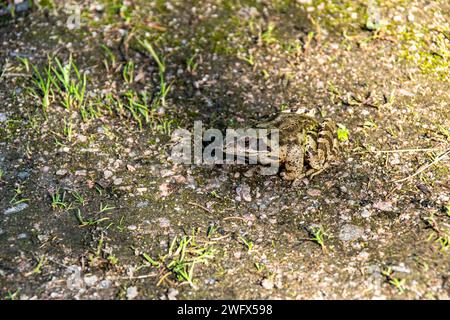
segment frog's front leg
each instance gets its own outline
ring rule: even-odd
[[[285,166],[285,171],[281,175],[284,180],[291,181],[299,178],[302,173],[303,168],[304,164],[304,151],[301,145],[294,144],[288,144],[285,148],[285,158],[284,162]]]
[[[329,167],[328,163],[325,163],[320,169],[316,169],[312,168],[308,170],[304,175],[312,179],[315,176],[319,174],[325,170]]]

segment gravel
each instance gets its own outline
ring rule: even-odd
[[[138,291],[137,287],[133,286],[128,288],[127,287],[126,296],[128,300],[132,300],[136,298],[138,295]]]
[[[29,207],[30,206],[26,203],[21,203],[17,205],[17,206],[9,208],[4,211],[4,214],[7,215],[17,213],[22,211]]]
[[[339,238],[340,240],[345,241],[350,241],[355,240],[361,237],[364,233],[364,229],[361,227],[350,224],[346,224],[340,229]]]

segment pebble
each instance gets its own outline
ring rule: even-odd
[[[401,164],[400,156],[399,155],[394,153],[392,157],[389,161],[392,166]]]
[[[78,176],[85,176],[87,175],[87,171],[85,170],[79,170],[75,172],[75,175]]]
[[[95,275],[91,275],[93,276],[86,276],[84,277],[84,281],[87,286],[94,286],[98,281],[98,277]]]
[[[148,188],[144,187],[140,187],[142,188],[136,188],[137,193],[140,194],[146,193],[148,190]]]
[[[371,215],[371,214],[367,208],[364,208],[361,212],[361,214],[360,212],[361,217],[365,218],[369,218]]]
[[[67,287],[70,290],[78,290],[82,288],[83,286],[83,281],[81,278],[81,268],[78,266],[74,265],[67,267],[66,273],[70,275],[66,279],[66,283]]]
[[[83,143],[87,142],[87,137],[83,135],[79,134],[78,133],[77,139],[82,143]]]
[[[159,186],[159,188],[161,197],[166,197],[171,194],[170,188],[170,184],[168,183],[164,183]]]
[[[29,206],[27,203],[21,203],[17,205],[17,206],[6,209],[4,212],[5,215],[16,213],[17,213],[25,209]]]
[[[127,299],[131,300],[135,299],[138,295],[138,292],[137,287],[134,286],[132,287],[127,288],[127,292],[126,295]]]
[[[252,200],[251,194],[251,190],[249,185],[245,183],[243,183],[237,187],[236,190],[237,195],[236,199],[237,201],[241,201],[243,200],[247,202],[251,202]]]
[[[411,273],[411,270],[407,267],[403,264],[405,263],[401,263],[397,266],[392,266],[392,270],[396,272],[407,273]]]
[[[312,197],[320,196],[321,194],[321,190],[317,189],[308,189],[307,192],[308,195]]]
[[[179,291],[173,288],[170,288],[168,292],[167,296],[169,300],[177,300],[177,297],[179,293]]]
[[[387,201],[377,201],[373,206],[374,208],[379,210],[382,211],[393,211],[393,206],[391,202]]]
[[[148,206],[149,202],[147,201],[142,201],[144,202],[140,202],[135,206],[138,208],[143,208]]]
[[[105,179],[108,179],[112,177],[113,176],[113,172],[109,170],[105,170],[103,173]]]
[[[177,176],[173,176],[173,178],[177,184],[185,184],[187,183],[187,179],[184,176],[180,175],[175,175]]]
[[[5,113],[0,113],[0,123],[5,122],[8,120],[8,119]]]
[[[106,289],[110,288],[111,284],[111,281],[106,279],[104,280],[102,280],[99,285],[100,288],[102,289]]]
[[[274,283],[273,281],[268,279],[264,279],[261,284],[265,289],[270,290],[274,288]]]
[[[245,177],[249,178],[253,176],[255,172],[257,167],[252,167],[243,174]]]
[[[166,218],[160,218],[159,221],[159,226],[162,228],[169,228],[170,226],[170,220]]]
[[[67,169],[61,169],[57,171],[56,174],[56,175],[61,176],[62,176],[68,173]]]
[[[26,171],[22,171],[18,173],[18,177],[19,179],[24,180],[28,179],[29,175],[30,174]]]
[[[121,178],[117,178],[113,180],[113,184],[117,186],[117,185],[121,185],[123,183],[123,179]]]
[[[339,239],[343,241],[350,241],[355,240],[361,237],[364,233],[364,229],[361,227],[350,224],[345,224],[341,229],[339,235]]]

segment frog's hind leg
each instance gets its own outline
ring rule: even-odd
[[[322,124],[319,132],[318,143],[318,149],[321,150],[326,158],[331,158],[338,153],[338,145],[337,140],[335,136],[336,131],[337,131],[335,122],[330,119],[325,119]]]
[[[281,175],[284,180],[290,181],[298,179],[301,176],[304,164],[304,154],[303,149],[300,145],[296,144],[290,144],[286,146],[285,170]]]
[[[317,141],[316,148],[315,152],[309,152],[309,163],[312,169],[316,172],[311,177],[323,171],[327,167],[327,163],[336,153],[337,146],[335,136],[334,138],[335,129],[335,125],[333,121],[327,118],[321,125],[319,131],[317,135]]]

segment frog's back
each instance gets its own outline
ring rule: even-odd
[[[300,135],[316,132],[319,125],[317,121],[313,118],[309,116],[304,114],[292,113],[282,113],[279,114],[271,120],[261,123],[258,127],[260,128],[275,129],[279,130],[280,143],[297,140],[300,133]]]

